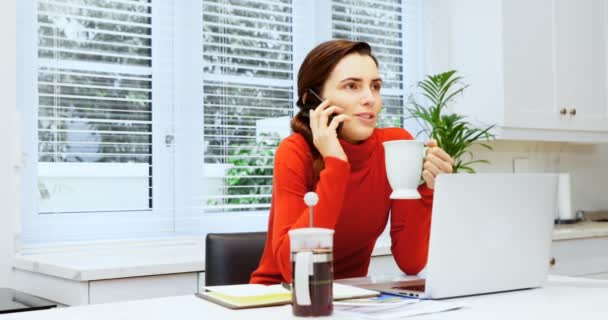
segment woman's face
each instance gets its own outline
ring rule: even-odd
[[[325,99],[329,99],[332,105],[335,105],[344,109],[344,114],[348,115],[353,119],[344,122],[341,131],[338,133],[340,138],[352,143],[358,143],[369,138],[372,134],[377,122],[377,118],[382,106],[382,100],[380,94],[382,83],[376,64],[370,56],[353,53],[346,56],[337,64],[324,84],[321,95]]]

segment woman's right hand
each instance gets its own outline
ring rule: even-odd
[[[338,140],[337,128],[340,123],[350,120],[350,116],[341,113],[345,111],[341,107],[330,105],[330,100],[324,100],[317,108],[310,110],[310,125],[313,136],[313,142],[315,146],[319,151],[322,157],[332,156],[345,161],[348,161],[347,157],[343,149]],[[331,123],[328,123],[330,116],[335,113],[337,115],[333,117]]]

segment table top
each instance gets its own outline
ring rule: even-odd
[[[451,299],[446,301],[454,301],[464,306],[462,309],[416,317],[417,320],[460,320],[493,319],[497,320],[516,319],[550,319],[554,320],[595,319],[608,319],[608,310],[605,306],[608,301],[608,281],[604,280],[550,276],[544,287],[540,288]],[[13,314],[8,315],[10,319],[21,320],[33,320],[42,319],[46,320],[87,319],[123,319],[127,320],[142,319],[148,320],[163,319],[297,319],[292,314],[290,305],[277,307],[237,310],[231,310],[198,298],[193,295],[171,297],[54,309]],[[352,317],[335,314],[330,319],[352,319]],[[9,319],[6,315],[0,315],[0,320]]]
[[[0,313],[7,313],[46,309],[56,307],[56,303],[34,296],[22,292],[7,288],[0,288]]]

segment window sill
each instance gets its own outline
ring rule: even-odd
[[[147,241],[98,245],[87,245],[67,247],[53,247],[34,250],[30,248],[26,251],[17,254],[14,259],[14,267],[17,269],[75,281],[91,281],[146,276],[192,272],[203,272],[205,267],[203,238],[183,238],[178,240]],[[372,256],[382,256],[391,255],[390,246],[383,243],[378,243],[372,252]]]

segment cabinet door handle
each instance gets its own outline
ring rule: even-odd
[[[553,257],[552,257],[549,262],[549,263],[551,267],[555,266],[556,262],[556,259]]]
[[[571,114],[569,115],[575,116],[576,114],[576,109],[574,108],[572,109],[571,109],[569,113]]]
[[[566,108],[562,108],[562,110],[561,108],[559,112],[560,114],[561,115],[565,115],[567,114],[567,110]]]

